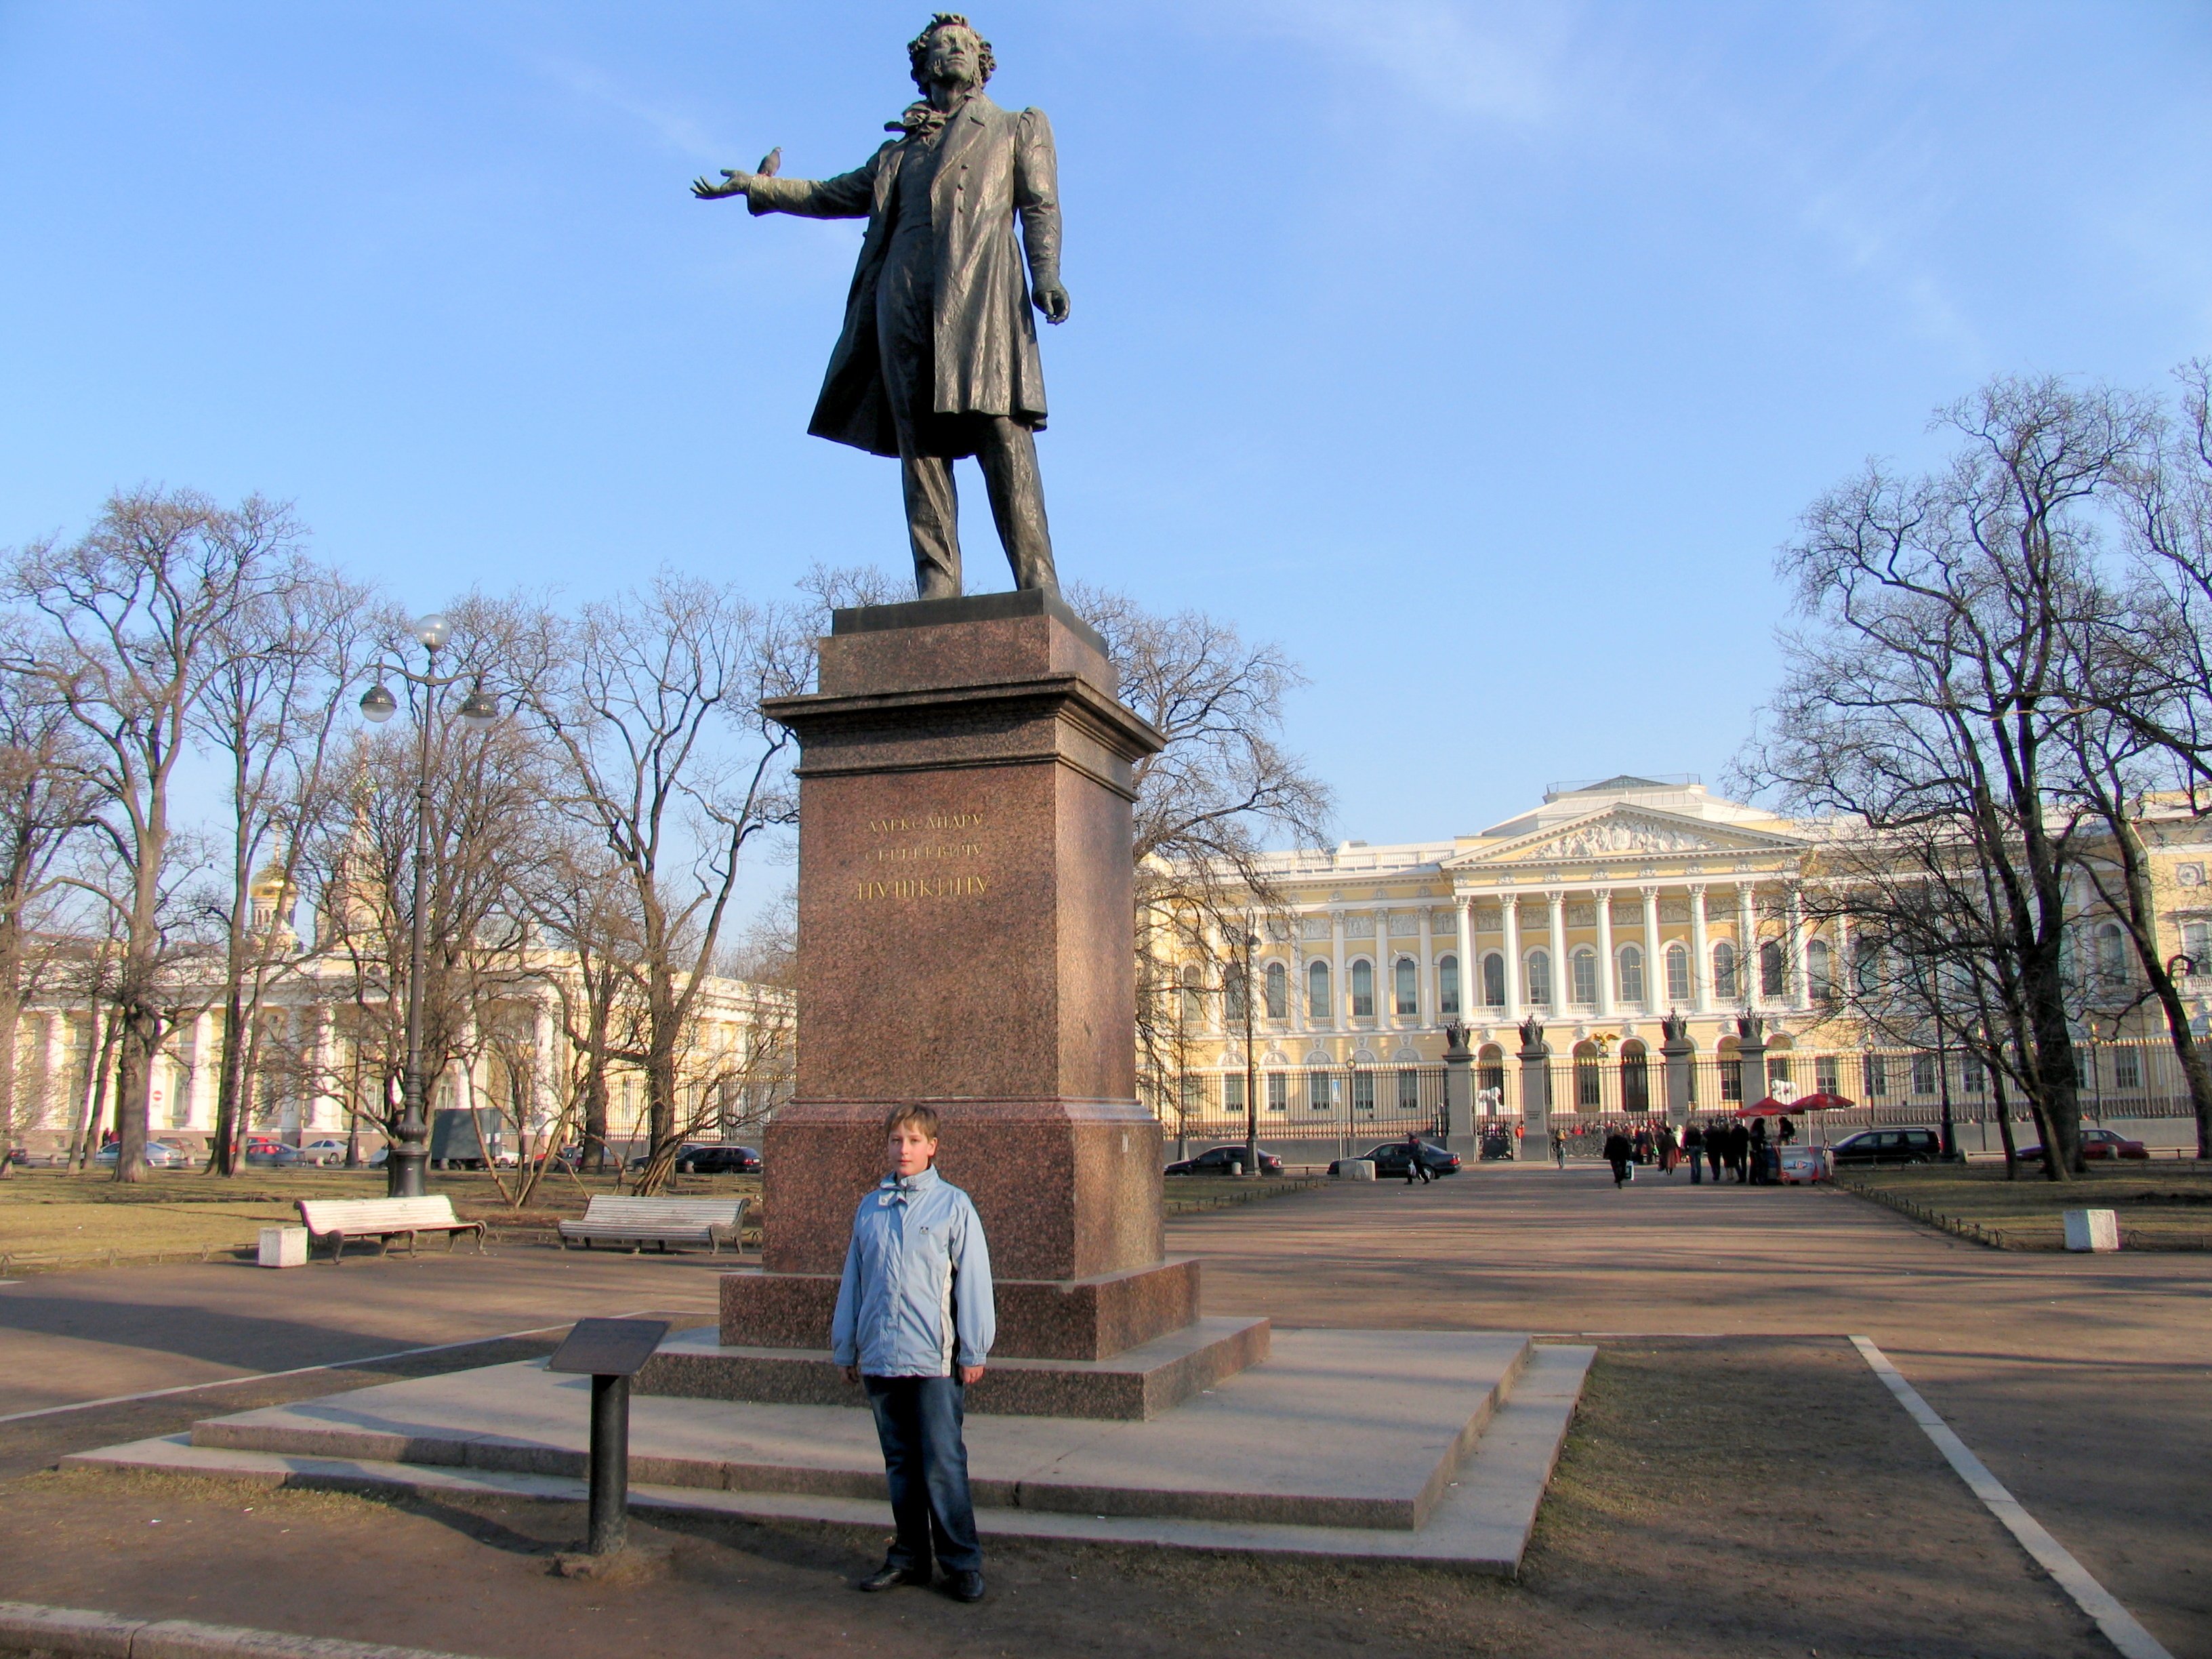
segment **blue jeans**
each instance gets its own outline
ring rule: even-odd
[[[885,1565],[908,1570],[927,1570],[933,1559],[948,1571],[981,1571],[982,1557],[974,1517],[963,1439],[964,1389],[955,1377],[865,1376],[862,1380],[877,1425],[897,1534]]]
[[[1692,1184],[1701,1184],[1703,1161],[1701,1147],[1687,1155],[1687,1161]]]

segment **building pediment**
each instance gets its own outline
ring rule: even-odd
[[[1759,854],[1802,851],[1808,844],[1800,838],[1729,824],[1725,825],[1642,807],[1613,804],[1580,818],[1550,826],[1493,847],[1474,848],[1443,861],[1445,870],[1468,870],[1528,864],[1556,864],[1609,860]]]

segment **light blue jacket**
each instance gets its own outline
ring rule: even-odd
[[[833,1352],[836,1362],[878,1376],[944,1376],[954,1374],[954,1365],[983,1365],[995,1335],[994,1303],[987,1244],[980,1218],[966,1193],[944,1181],[933,1168],[908,1178],[886,1177],[858,1206],[833,1322]]]

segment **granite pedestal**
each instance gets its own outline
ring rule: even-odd
[[[763,1348],[816,1354],[830,1346],[830,1322],[855,1205],[881,1176],[884,1117],[899,1103],[926,1102],[941,1115],[939,1172],[970,1194],[985,1224],[996,1285],[999,1336],[992,1358],[1092,1365],[1193,1326],[1198,1310],[1197,1264],[1164,1258],[1159,1124],[1135,1099],[1132,828],[1135,763],[1160,749],[1159,734],[1116,700],[1117,678],[1097,634],[1054,597],[1027,592],[838,611],[821,646],[818,690],[765,705],[801,744],[797,1062],[795,1097],[765,1131],[763,1271],[726,1277],[720,1297],[720,1357],[666,1355],[646,1389],[757,1388],[805,1372],[759,1359]],[[1264,1327],[1194,1362],[1199,1372],[1265,1356]]]

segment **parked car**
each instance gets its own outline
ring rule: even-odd
[[[2099,1127],[2082,1129],[2081,1133],[2081,1153],[2085,1161],[2148,1160],[2150,1154],[2143,1143],[2124,1137],[2111,1130]],[[2023,1161],[2041,1161],[2045,1156],[2044,1147],[2039,1144],[2020,1151],[2017,1157]]]
[[[1361,1156],[1375,1164],[1377,1180],[1407,1178],[1411,1170],[1412,1151],[1403,1140],[1378,1145]],[[1426,1141],[1419,1142],[1419,1157],[1432,1177],[1459,1173],[1462,1165],[1459,1156]],[[1333,1176],[1338,1173],[1340,1161],[1332,1161],[1328,1172]]]
[[[185,1149],[172,1143],[149,1139],[145,1147],[145,1160],[148,1166],[154,1168],[181,1167],[193,1162],[192,1156]],[[112,1143],[100,1149],[94,1155],[94,1163],[112,1166],[119,1158],[119,1145]]]
[[[1243,1145],[1215,1146],[1195,1157],[1169,1164],[1163,1172],[1167,1175],[1227,1175],[1232,1164],[1242,1167],[1248,1153]],[[1280,1176],[1284,1167],[1280,1158],[1262,1150],[1258,1153],[1260,1173],[1263,1176]]]
[[[733,1144],[686,1145],[679,1149],[673,1166],[678,1174],[759,1174],[763,1167],[761,1153],[757,1150]]]
[[[1942,1158],[1942,1141],[1936,1131],[1926,1128],[1878,1128],[1860,1131],[1842,1139],[1827,1149],[1833,1166],[1893,1164],[1898,1164],[1933,1163]]]

